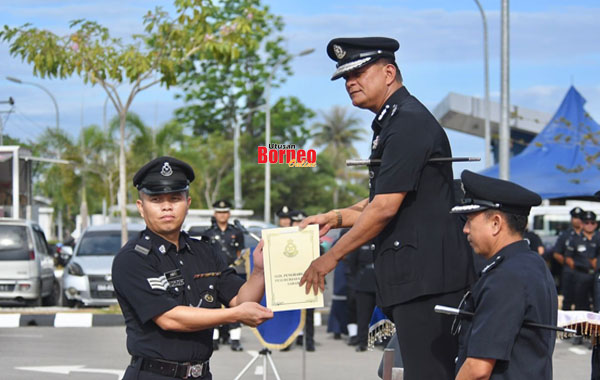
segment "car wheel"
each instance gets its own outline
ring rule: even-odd
[[[59,300],[61,296],[61,288],[59,282],[55,279],[53,283],[52,290],[50,294],[46,297],[43,298],[42,302],[44,306],[54,306],[59,304]]]
[[[68,299],[65,293],[63,291],[61,299],[61,305],[64,306],[72,308],[75,308],[77,305],[77,301]]]

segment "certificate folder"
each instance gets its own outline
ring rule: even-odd
[[[280,311],[324,307],[323,295],[320,291],[316,296],[313,291],[306,295],[304,286],[299,286],[300,279],[313,260],[319,257],[319,234],[317,225],[310,225],[301,230],[297,227],[266,229],[261,232],[265,243],[263,251],[264,262],[266,306],[274,311]]]

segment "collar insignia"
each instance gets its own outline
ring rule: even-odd
[[[334,53],[338,59],[341,59],[345,57],[346,53],[346,51],[344,51],[342,47],[336,44],[334,44],[333,47]]]
[[[491,263],[486,266],[482,269],[481,273],[484,274],[488,272],[501,262],[503,258],[503,256],[497,256],[495,260]]]
[[[163,176],[167,177],[172,175],[173,173],[172,169],[169,163],[167,162],[165,162],[162,167],[161,170],[160,174]]]
[[[167,253],[166,252],[166,249],[164,245],[160,245],[159,247],[159,251],[163,254]]]
[[[377,148],[379,140],[380,135],[377,135],[375,139],[373,140],[372,145],[372,150],[375,150]]]

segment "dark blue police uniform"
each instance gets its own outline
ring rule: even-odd
[[[576,310],[590,310],[590,306],[592,297],[594,278],[594,269],[591,262],[596,256],[598,247],[596,238],[588,239],[583,233],[579,234],[575,234],[570,235],[565,244],[565,257],[574,259],[574,267],[571,271],[573,290],[573,297]]]
[[[561,265],[562,269],[560,276],[560,290],[563,298],[561,310],[571,310],[575,302],[574,299],[575,295],[574,288],[574,276],[573,271],[567,264]],[[566,230],[562,231],[559,235],[552,251],[560,254],[564,256],[566,255],[566,243],[568,240],[573,239],[580,235],[571,227]]]
[[[124,376],[124,380],[159,380],[191,378],[211,379],[208,361],[212,353],[212,328],[194,332],[164,331],[154,322],[154,318],[180,305],[201,308],[219,308],[221,303],[227,305],[237,294],[244,282],[222,259],[212,248],[207,241],[192,239],[184,232],[180,231],[178,247],[147,228],[126,244],[115,257],[112,268],[112,278],[117,298],[125,319],[127,338],[127,348],[132,357],[131,363]],[[149,195],[154,195],[187,191],[194,176],[192,168],[186,163],[170,157],[159,157],[143,166],[133,178],[133,182],[139,191]]]
[[[460,175],[466,192],[462,204],[453,207],[451,212],[467,214],[496,210],[503,213],[505,222],[496,237],[486,225],[467,225],[472,242],[481,249],[491,247],[509,237],[512,242],[497,251],[482,251],[476,253],[488,259],[471,291],[466,293],[459,307],[473,314],[472,318],[456,319],[453,325],[453,334],[460,331],[459,348],[456,370],[458,374],[467,358],[496,360],[489,379],[497,380],[523,379],[552,380],[552,354],[554,349],[556,334],[554,330],[541,328],[523,327],[525,321],[554,326],[557,320],[557,295],[554,281],[544,261],[537,252],[531,250],[526,240],[515,240],[515,236],[523,233],[530,208],[541,203],[539,195],[511,182],[479,175],[466,170]],[[468,223],[485,223],[468,221]],[[489,215],[482,220],[490,219]]]
[[[215,224],[205,231],[205,235],[210,239],[210,241],[221,254],[227,265],[231,265],[238,259],[237,252],[244,247],[244,237],[243,232],[236,228],[235,226],[228,224],[225,230],[221,230],[218,225]]]
[[[464,310],[476,313],[472,320],[462,320],[457,365],[457,372],[468,357],[495,359],[496,363],[490,379],[534,379],[539,380],[552,379],[552,354],[555,342],[555,331],[537,328],[521,327],[524,320],[556,326],[557,295],[553,279],[544,262],[537,253],[530,250],[526,241],[522,240],[506,246],[490,259],[482,272],[479,280],[472,288],[471,295],[466,297]]]
[[[381,160],[379,165],[369,167],[370,202],[378,194],[407,193],[397,213],[375,239],[374,264],[377,283],[377,303],[395,323],[404,363],[406,380],[452,378],[458,341],[449,334],[450,323],[432,311],[436,304],[457,303],[465,290],[474,280],[472,258],[456,216],[448,214],[454,199],[452,167],[450,163],[427,163],[430,158],[452,156],[446,133],[433,116],[404,86],[389,97],[378,112],[372,124],[373,133],[371,159]],[[330,41],[327,47],[329,57],[338,62],[332,81],[360,68],[384,58],[395,65],[394,53],[399,47],[398,41],[389,38],[370,37],[366,38],[338,38]]]

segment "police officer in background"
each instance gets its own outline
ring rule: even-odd
[[[356,352],[363,352],[367,350],[369,328],[369,324],[376,304],[376,282],[373,255],[374,245],[368,243],[363,245],[356,251],[346,256],[346,262],[351,268],[353,274],[356,305],[357,337],[357,342]]]
[[[289,227],[292,225],[292,221],[290,217],[292,211],[293,210],[286,205],[283,205],[276,213],[276,214],[278,218],[278,226],[281,227]]]
[[[255,327],[273,316],[272,312],[259,304],[264,292],[262,242],[254,254],[254,270],[246,283],[229,267],[207,242],[190,238],[181,228],[190,206],[189,185],[194,179],[193,169],[186,163],[171,157],[159,157],[143,166],[134,176],[133,183],[138,190],[137,207],[148,228],[129,241],[116,255],[112,268],[112,279],[118,300],[125,319],[128,351],[133,358],[124,375],[123,380],[213,379],[209,369],[209,359],[212,354],[212,331],[215,326],[226,323],[240,322]],[[221,303],[228,308],[220,308]]]
[[[215,223],[205,232],[206,236],[210,238],[210,242],[221,255],[226,264],[230,266],[234,266],[238,274],[245,280],[245,270],[243,265],[234,265],[240,256],[241,250],[244,245],[244,233],[233,225],[228,223],[230,217],[231,203],[225,200],[217,200],[213,205]],[[241,334],[241,325],[237,323],[220,326],[215,332],[214,347],[218,350],[218,344],[219,336],[222,343],[227,344],[231,343],[231,350],[236,351],[244,351],[240,342]]]
[[[369,38],[337,38],[329,42],[326,53],[337,63],[333,79],[344,78],[346,90],[354,106],[371,111],[376,115],[372,123],[373,135],[370,158],[382,161],[369,167],[370,197],[349,207],[309,217],[300,225],[319,224],[321,236],[332,228],[353,227],[327,253],[313,261],[301,279],[307,291],[324,290],[324,278],[344,256],[374,239],[374,262],[377,285],[377,303],[395,324],[404,364],[405,380],[446,379],[453,377],[458,343],[456,338],[450,335],[450,322],[433,312],[435,304],[457,304],[466,289],[474,279],[472,256],[460,227],[458,218],[448,213],[454,202],[453,176],[451,163],[428,163],[430,158],[452,156],[447,136],[435,118],[404,86],[394,53],[399,47],[398,41],[388,38],[373,37]]]
[[[581,234],[583,226],[581,219],[581,215],[583,211],[580,207],[576,207],[570,210],[571,220],[571,227],[568,229],[560,233],[552,251],[554,260],[559,264],[562,269],[560,276],[560,289],[563,296],[562,306],[562,310],[571,310],[575,302],[574,299],[574,278],[573,271],[569,266],[565,264],[566,244],[567,240],[572,239]]]
[[[487,262],[472,290],[466,293],[459,308],[474,313],[472,319],[456,319],[453,328],[453,333],[460,333],[460,346],[457,361],[457,380],[474,379],[525,379],[552,380],[552,356],[557,334],[552,330],[539,328],[523,327],[523,322],[527,321],[555,326],[557,319],[557,295],[553,279],[544,262],[537,252],[532,252],[523,237],[531,207],[542,203],[539,195],[511,182],[487,177],[465,170],[461,176],[466,194],[462,204],[454,207],[451,212],[467,214],[467,221],[463,229],[475,253],[485,258]]]

